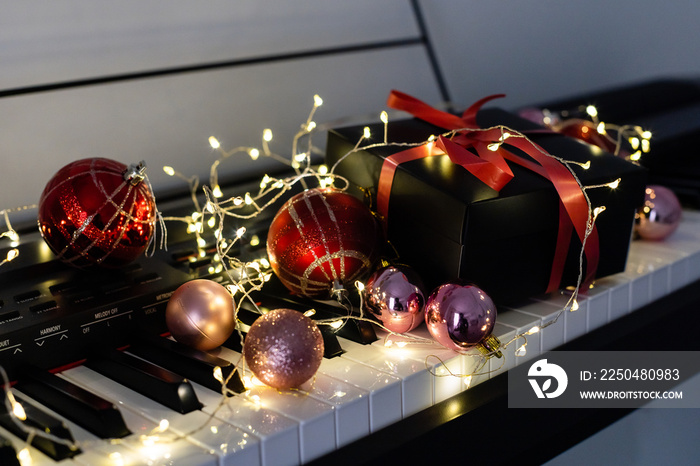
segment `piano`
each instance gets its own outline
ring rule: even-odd
[[[178,232],[178,225],[168,224],[169,247],[118,271],[86,274],[58,263],[36,233],[24,235],[18,259],[0,268],[0,361],[13,383],[12,394],[24,407],[28,421],[54,437],[27,439],[6,410],[0,413],[0,464],[67,465],[218,465],[377,464],[404,459],[415,462],[458,460],[539,464],[628,413],[630,410],[507,410],[507,371],[552,349],[696,349],[700,274],[700,211],[686,210],[678,230],[663,242],[632,241],[626,271],[600,280],[580,299],[578,311],[563,313],[555,323],[530,336],[523,352],[521,340],[513,343],[470,380],[454,375],[474,372],[478,358],[453,352],[428,341],[407,344],[366,323],[349,323],[336,333],[325,328],[326,353],[317,375],[298,390],[281,392],[233,375],[227,387],[233,395],[225,397],[211,376],[216,366],[228,375],[242,355],[237,335],[218,349],[202,354],[169,340],[162,315],[169,296],[181,283],[193,278],[224,279],[209,269],[209,258],[193,257],[193,240]],[[500,309],[494,335],[502,342],[555,318],[568,298],[566,290]],[[313,305],[324,317],[345,311],[330,302],[309,303],[290,296],[271,284],[272,291],[258,297],[262,307],[284,304],[302,310]],[[238,254],[247,259],[264,256],[265,218],[249,227]],[[166,213],[185,209],[187,201],[173,200],[158,205]],[[250,307],[243,307],[240,318],[248,325],[256,318]],[[430,340],[425,325],[411,333]]]

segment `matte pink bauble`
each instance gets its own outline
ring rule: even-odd
[[[363,296],[364,308],[382,323],[388,330],[399,333],[404,333],[414,329],[424,321],[424,311],[426,299],[423,283],[411,268],[404,266],[390,266],[382,268],[373,273],[367,281],[363,290]]]
[[[427,301],[425,318],[428,329],[434,339],[447,348],[457,351],[463,351],[477,345],[491,334],[496,320],[497,311],[495,305],[489,296],[482,290],[474,285],[454,283],[448,283],[440,286],[432,292]]]
[[[324,354],[324,345],[322,335],[316,324],[309,318],[297,311],[289,309],[276,309],[260,317],[252,324],[244,342],[243,352],[247,365],[256,377],[266,385],[279,389],[288,389],[298,387],[311,378],[319,368]]]
[[[200,350],[209,350],[217,347],[226,341],[235,329],[236,323],[234,312],[234,302],[232,297],[225,287],[211,280],[197,279],[185,283],[178,288],[170,298],[166,308],[166,324],[172,335],[177,341]]]
[[[674,192],[664,186],[654,185],[648,185],[645,192],[645,198],[644,205],[638,209],[635,218],[635,231],[641,238],[649,240],[661,240],[666,238],[677,229],[682,217],[682,208],[680,203]]]

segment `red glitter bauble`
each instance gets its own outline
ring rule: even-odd
[[[97,264],[112,268],[120,267],[134,260],[144,252],[152,237],[155,227],[156,211],[154,197],[144,178],[145,164],[128,166],[119,162],[102,158],[90,158],[76,161],[61,168],[46,185],[39,201],[38,212],[39,229],[45,241],[61,260],[77,267],[85,267]]]
[[[267,239],[267,250],[273,270],[287,288],[296,293],[310,297],[330,297],[333,290],[350,285],[358,278],[371,270],[381,247],[381,231],[370,211],[360,200],[346,193],[331,188],[309,189],[298,194],[287,201],[277,213],[271,224]]]

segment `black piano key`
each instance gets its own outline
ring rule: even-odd
[[[15,396],[16,401],[22,405],[26,415],[26,420],[20,422],[26,427],[49,434],[67,442],[66,444],[37,434],[32,437],[31,445],[54,460],[59,461],[76,456],[81,450],[75,444],[71,433],[67,426],[60,420],[26,401],[19,396]],[[0,425],[19,438],[26,441],[29,435],[27,431],[22,428],[16,423],[17,419],[13,413],[9,411],[5,403],[0,403]]]
[[[319,326],[324,342],[324,357],[328,359],[338,356],[344,352],[338,340],[336,335],[329,326]],[[253,305],[249,302],[243,301],[239,310],[237,316],[240,321],[249,326],[261,315],[254,310]],[[223,345],[236,351],[242,352],[239,335],[235,333]]]
[[[0,436],[0,465],[15,466],[20,466],[19,458],[17,457],[17,453],[11,441],[3,436]]]
[[[223,346],[237,352],[242,354],[243,350],[242,348],[241,339],[238,333],[234,331],[233,334],[221,345]],[[242,331],[243,338],[245,338],[246,333]]]
[[[183,414],[199,409],[203,406],[199,401],[191,384],[184,378],[166,369],[136,357],[117,350],[112,350],[103,353],[95,358],[89,358],[85,364],[89,368],[163,405]]]
[[[226,388],[234,393],[243,393],[245,388],[236,367],[231,362],[164,337],[143,337],[129,347],[129,352],[183,376],[206,387],[218,392],[222,389],[221,382],[214,377],[214,371],[219,368],[222,379],[227,382]]]
[[[29,396],[59,414],[101,438],[123,438],[131,433],[127,427],[118,409],[110,402],[56,375],[35,367],[28,366],[21,368],[16,389]]]

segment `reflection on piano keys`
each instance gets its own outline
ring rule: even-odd
[[[80,446],[80,453],[57,464],[125,465],[145,463],[203,465],[227,464],[248,465],[296,464],[310,461],[433,405],[561,345],[627,314],[700,278],[700,212],[686,211],[679,229],[664,242],[633,241],[625,272],[598,280],[593,288],[579,298],[579,310],[562,314],[556,323],[528,336],[525,355],[515,356],[524,340],[515,341],[503,350],[503,358],[491,358],[481,372],[470,378],[459,376],[473,372],[479,359],[476,354],[459,355],[427,341],[402,345],[386,345],[388,335],[380,329],[376,331],[378,339],[368,344],[337,336],[343,354],[324,358],[317,375],[298,390],[283,392],[249,382],[247,390],[225,398],[212,387],[190,381],[201,407],[182,414],[82,364],[59,372],[59,376],[111,402],[118,408],[131,434],[117,441],[104,440],[36,401],[31,401],[32,405],[62,420]],[[536,297],[518,305],[500,309],[494,333],[503,343],[554,318],[568,298],[566,292],[549,296]],[[6,454],[9,447],[18,452],[26,446],[17,436],[0,427],[0,436],[8,440],[0,447],[0,454]],[[223,347],[210,353],[235,365],[240,359],[240,348]],[[54,460],[33,447],[28,447],[34,464],[56,464]],[[411,333],[429,340],[427,330],[423,325]],[[135,356],[148,360],[148,354],[135,350]],[[21,384],[16,391],[21,395]]]

